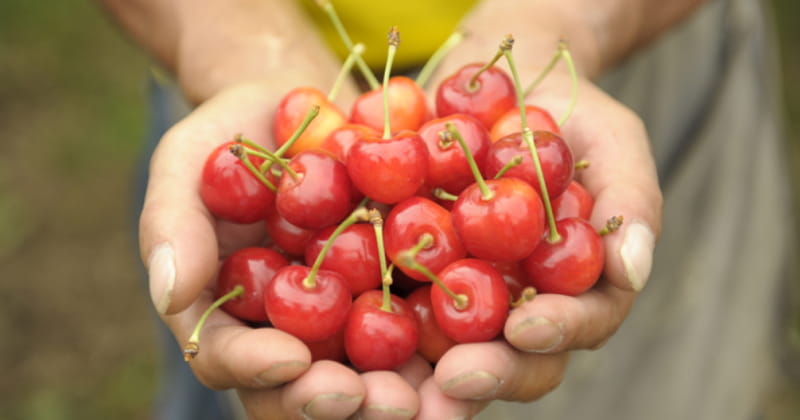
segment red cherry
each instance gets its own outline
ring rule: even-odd
[[[523,267],[528,275],[530,283],[540,293],[555,293],[574,296],[582,293],[592,287],[597,281],[603,269],[604,259],[604,251],[602,238],[587,221],[575,218],[562,219],[556,223],[556,228],[561,237],[560,241],[552,243],[544,239],[533,253],[523,261]]]
[[[304,342],[313,342],[328,339],[343,328],[352,302],[351,295],[344,279],[337,273],[325,270],[317,270],[313,285],[308,285],[306,280],[312,270],[308,267],[291,265],[281,268],[265,290],[265,306],[270,322],[277,328],[293,335]]]
[[[381,272],[377,244],[374,229],[370,224],[355,224],[345,229],[333,242],[326,254],[320,267],[326,270],[335,271],[343,276],[353,296],[356,296],[367,290],[376,288],[381,285]],[[305,263],[311,266],[337,227],[333,226],[320,231],[309,241],[305,253]]]
[[[494,142],[508,135],[521,131],[521,117],[519,107],[515,107],[505,112],[491,127],[490,134],[491,141]],[[549,112],[542,108],[531,105],[526,105],[526,121],[530,130],[535,131],[548,131],[553,133],[560,134],[560,129],[557,123]]]
[[[327,150],[337,159],[343,163],[346,163],[350,147],[358,141],[367,135],[376,136],[380,134],[372,128],[364,125],[348,123],[338,128],[330,133],[320,146],[323,150]]]
[[[453,207],[452,214],[453,225],[461,241],[468,253],[476,257],[492,261],[515,261],[527,257],[536,247],[543,236],[545,220],[544,207],[537,192],[525,182],[516,178],[502,178],[494,180],[488,180],[485,182],[494,195],[489,200],[483,197],[478,184],[474,184],[466,188],[459,196]]]
[[[414,247],[425,233],[432,236],[432,241],[431,245],[422,249],[416,256],[416,261],[435,273],[453,261],[466,257],[466,252],[454,230],[450,213],[446,210],[432,201],[421,197],[412,197],[397,204],[391,211],[385,221],[384,228],[384,238],[386,252],[391,261],[406,274],[413,279],[420,281],[428,281],[428,278],[418,271],[406,267],[400,257],[402,253]]]
[[[488,153],[490,141],[487,132],[482,123],[473,117],[465,114],[455,114],[429,121],[420,128],[418,133],[427,146],[429,156],[428,173],[426,184],[430,189],[441,188],[452,194],[457,194],[474,182],[474,178],[463,150],[458,143],[448,132],[444,125],[451,123],[456,127],[463,137],[479,168],[483,169],[485,159]]]
[[[429,112],[425,95],[421,88],[410,78],[402,76],[390,77],[388,84],[389,106],[389,122],[393,131],[410,130],[415,132],[427,119]],[[350,121],[354,123],[368,126],[380,132],[384,130],[383,88],[379,88],[363,94],[353,104]]]
[[[565,191],[552,202],[553,211],[555,219],[559,220],[574,217],[581,218],[585,220],[590,219],[594,204],[594,200],[588,191],[577,181],[572,180]]]
[[[310,229],[303,229],[292,224],[282,217],[275,208],[267,214],[265,221],[266,230],[273,243],[279,248],[288,254],[294,256],[302,256],[305,251],[307,243],[316,232],[316,230]]]
[[[525,288],[529,286],[528,278],[519,261],[507,262],[491,261],[490,264],[500,273],[504,280],[509,291],[510,295],[512,301],[517,301],[522,295]]]
[[[383,298],[382,292],[378,290],[371,290],[361,294],[354,302],[345,327],[345,347],[347,355],[352,364],[361,371],[384,370],[394,369],[407,361],[414,353],[417,347],[418,339],[418,327],[412,310],[405,301],[394,295],[390,296],[391,312],[381,309]]]
[[[436,322],[433,312],[431,297],[431,285],[429,284],[418,288],[408,295],[406,301],[412,309],[417,321],[419,332],[419,337],[417,351],[421,356],[431,363],[435,363],[440,359],[443,354],[457,343],[444,333]]]
[[[238,223],[246,224],[256,222],[264,218],[273,204],[275,197],[275,193],[259,180],[245,165],[241,160],[230,151],[231,146],[248,147],[236,142],[226,142],[214,149],[208,157],[204,165],[201,177],[200,190],[200,196],[208,210],[216,217]],[[265,161],[261,158],[251,155],[247,159],[257,168]],[[269,173],[264,176],[275,185],[275,178]]]
[[[225,259],[218,274],[218,281],[215,293],[215,299],[219,298],[232,291],[236,285],[242,285],[244,289],[244,294],[238,298],[226,302],[221,307],[224,311],[242,320],[257,322],[264,322],[268,320],[264,305],[264,290],[279,269],[289,264],[288,260],[278,253],[270,249],[257,247],[249,247],[238,250]]]
[[[289,167],[296,173],[296,177],[288,173],[284,173],[281,177],[275,204],[278,212],[289,222],[304,229],[318,229],[334,225],[346,217],[352,208],[352,186],[345,165],[326,153],[318,150],[301,152],[289,162]]]
[[[480,63],[473,63],[463,67],[440,84],[436,94],[436,112],[439,117],[460,113],[472,115],[482,122],[487,130],[491,127],[500,116],[515,105],[516,95],[512,81],[504,71],[494,66],[490,67],[478,76],[476,85],[471,86],[471,79],[484,65]]]
[[[344,363],[347,358],[344,345],[344,330],[342,329],[329,338],[321,341],[305,343],[310,351],[312,361],[329,360]]]
[[[510,302],[509,292],[501,275],[487,262],[475,259],[463,259],[452,263],[443,269],[438,275],[441,282],[455,294],[466,296],[466,306],[459,308],[456,302],[439,287],[432,287],[431,292],[431,299],[435,318],[442,331],[452,339],[459,343],[480,342],[492,340],[502,331],[508,313]]]
[[[387,204],[393,204],[413,196],[424,183],[427,173],[428,160],[427,149],[423,141],[415,132],[403,131],[396,134],[391,139],[382,139],[374,137],[367,137],[358,142],[351,147],[347,162],[347,170],[354,185],[363,193],[372,200]]]
[[[280,146],[290,139],[305,118],[310,108],[315,105],[320,106],[319,113],[295,142],[287,151],[285,156],[291,157],[305,150],[309,150],[319,147],[329,133],[348,122],[345,114],[334,104],[330,102],[325,94],[314,88],[308,87],[299,87],[286,94],[279,105],[273,119],[273,135],[276,142]]]
[[[544,131],[536,131],[534,135],[534,140],[549,196],[551,200],[563,193],[573,178],[574,170],[574,159],[570,148],[562,138],[556,134]],[[506,172],[502,177],[515,177],[523,180],[530,184],[541,197],[542,193],[535,166],[532,159],[530,151],[520,132],[516,132],[501,139],[491,145],[485,164],[485,172],[488,177],[494,177],[513,157],[522,156],[522,163],[513,167]]]

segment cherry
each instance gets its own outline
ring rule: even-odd
[[[429,199],[416,196],[403,201],[394,206],[386,219],[385,228],[385,245],[387,254],[397,267],[411,278],[420,281],[426,281],[428,277],[402,263],[402,254],[415,247],[426,235],[430,238],[415,253],[416,261],[433,271],[437,272],[451,262],[466,257],[466,251],[460,242],[455,232],[449,212]]]
[[[448,122],[454,124],[464,138],[470,151],[478,166],[482,171],[489,148],[490,141],[485,128],[478,120],[471,116],[464,114],[453,114],[445,117],[429,121],[420,128],[418,133],[427,146],[429,158],[428,163],[428,173],[426,184],[430,188],[441,188],[449,193],[458,194],[467,186],[474,182],[470,167],[463,151],[445,127]]]
[[[302,133],[284,154],[289,157],[293,156],[304,150],[309,150],[319,147],[331,131],[335,130],[346,123],[347,119],[343,112],[334,104],[319,90],[311,87],[300,87],[292,90],[286,94],[280,103],[273,118],[273,136],[278,145],[282,146],[289,141],[303,123],[309,109],[314,106],[319,106],[319,113]]]
[[[236,285],[244,286],[244,295],[226,302],[221,307],[224,311],[242,320],[257,322],[269,321],[264,306],[264,290],[279,269],[289,264],[287,259],[275,251],[267,248],[253,247],[248,247],[236,251],[224,260],[219,272],[217,286],[215,292],[215,298],[219,298],[233,290]]]
[[[394,295],[390,295],[389,304],[385,305],[383,293],[377,290],[370,290],[359,295],[354,302],[345,326],[345,349],[350,362],[361,371],[382,370],[394,369],[407,361],[414,353],[417,347],[418,339],[418,328],[413,311],[405,301]]]
[[[557,242],[543,241],[532,254],[523,261],[523,267],[529,278],[530,283],[540,293],[555,293],[573,296],[583,293],[595,284],[603,270],[604,258],[604,250],[602,238],[587,221],[576,218],[566,218],[555,223],[561,239]]]
[[[516,301],[522,297],[525,288],[529,286],[528,278],[519,261],[506,262],[496,261],[489,261],[493,268],[495,268],[504,280],[509,291],[511,300]]]
[[[490,132],[490,140],[494,142],[505,136],[521,131],[521,124],[520,111],[518,107],[514,107],[505,112],[492,126]],[[542,108],[531,105],[526,105],[525,108],[527,123],[529,127],[532,131],[548,131],[556,134],[560,134],[560,130],[559,126],[548,111]]]
[[[475,259],[463,259],[454,262],[445,267],[438,275],[440,282],[464,300],[455,300],[440,287],[432,287],[431,292],[431,300],[435,318],[442,331],[453,340],[460,343],[479,342],[493,340],[502,330],[508,313],[510,302],[509,292],[501,275],[486,261]]]
[[[338,273],[320,268],[328,249],[339,234],[349,226],[358,221],[366,221],[369,217],[366,209],[359,207],[348,216],[331,235],[328,242],[315,261],[311,268],[303,266],[287,266],[278,271],[265,292],[265,306],[270,322],[276,327],[291,334],[305,342],[321,341],[331,337],[343,328],[352,303],[351,293],[344,278]]]
[[[441,117],[458,113],[468,114],[473,116],[483,123],[487,130],[491,127],[500,116],[515,105],[514,87],[511,80],[502,70],[489,64],[485,66],[479,63],[467,64],[441,83],[437,90],[435,99],[437,116]]]
[[[430,114],[424,92],[413,80],[403,76],[394,76],[388,82],[390,124],[396,130],[417,130],[427,119]],[[353,123],[365,125],[379,131],[384,131],[384,124],[382,106],[383,89],[379,88],[363,94],[354,102],[349,120]]]
[[[443,354],[457,343],[445,334],[436,322],[433,312],[431,297],[431,284],[416,289],[406,297],[406,301],[413,311],[417,321],[419,332],[419,337],[417,351],[421,356],[431,363],[435,363],[440,359]]]
[[[548,193],[551,198],[558,197],[567,187],[573,178],[574,170],[574,157],[569,147],[561,136],[547,131],[538,131],[533,133],[535,145]],[[521,156],[523,162],[507,170],[503,176],[519,178],[527,182],[536,189],[538,194],[543,195],[537,174],[537,169],[522,133],[516,132],[500,139],[491,145],[485,164],[485,174],[490,177],[495,177],[515,156]]]
[[[352,186],[345,165],[324,152],[316,150],[302,152],[293,158],[281,178],[275,203],[278,212],[290,223],[304,229],[319,229],[334,225],[343,219],[352,208]]]
[[[358,141],[368,135],[377,136],[379,133],[370,127],[358,124],[348,123],[331,132],[320,146],[324,150],[328,151],[337,159],[343,163],[346,163],[350,147]]]
[[[378,249],[372,226],[365,224],[356,224],[347,228],[334,240],[322,262],[321,268],[339,273],[344,277],[353,296],[357,296],[364,291],[377,288],[381,283],[381,270],[379,260]],[[320,231],[309,241],[305,253],[305,261],[309,266],[316,259],[336,227],[330,227]]]
[[[310,351],[312,361],[329,360],[342,363],[346,362],[347,357],[344,344],[344,330],[342,329],[327,339],[320,341],[305,343]]]
[[[243,145],[236,141],[230,141],[217,146],[209,155],[203,167],[200,185],[200,196],[207,209],[215,216],[219,218],[242,224],[253,223],[263,219],[273,204],[275,197],[274,189],[275,179],[270,173],[256,175],[258,169],[264,162],[264,158],[252,155],[245,156],[241,150],[248,147]],[[239,157],[233,153],[231,149],[238,150]]]
[[[288,254],[294,256],[302,256],[305,251],[307,243],[316,232],[317,230],[300,228],[292,224],[282,217],[275,208],[267,214],[265,221],[266,230],[273,244]]]
[[[555,220],[559,220],[574,217],[581,218],[585,220],[589,220],[594,206],[594,201],[590,193],[577,181],[572,180],[565,191],[552,202]]]

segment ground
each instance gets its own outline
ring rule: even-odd
[[[157,385],[158,359],[154,326],[156,320],[145,291],[133,224],[137,216],[132,206],[135,169],[144,135],[147,58],[128,41],[91,1],[46,2],[6,0],[0,3],[0,129],[4,137],[0,142],[0,360],[4,369],[0,379],[0,412],[5,419],[48,420],[73,419],[148,419]],[[795,179],[799,179],[800,84],[800,26],[800,5],[790,0],[773,0],[779,8],[778,18],[784,47],[784,63],[789,142]],[[798,419],[800,392],[789,385],[776,392],[768,419]],[[798,314],[793,314],[787,336],[797,343]]]

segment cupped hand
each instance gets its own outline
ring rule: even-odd
[[[240,133],[268,147],[274,147],[270,138],[272,115],[283,93],[269,83],[250,83],[227,88],[206,102],[168,131],[160,142],[151,161],[148,187],[140,222],[140,250],[148,270],[151,296],[159,315],[175,336],[178,347],[185,344],[202,313],[211,305],[216,274],[220,260],[240,248],[261,243],[264,238],[264,224],[238,225],[215,219],[206,209],[198,194],[201,170],[207,156],[214,147]],[[308,348],[293,336],[272,328],[252,328],[221,311],[214,311],[201,332],[199,355],[189,362],[197,378],[211,389],[237,389],[250,419],[312,418],[325,419],[345,419],[360,410],[364,418],[409,418],[417,412],[420,401],[414,388],[432,373],[430,367],[419,358],[413,359],[396,372],[359,374],[346,366],[328,361],[312,362]]]

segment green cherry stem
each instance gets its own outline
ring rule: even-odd
[[[313,120],[318,115],[320,110],[320,106],[315,104],[310,108],[301,124],[288,140],[277,150],[273,154],[278,157],[282,157],[286,152],[299,138]]]
[[[248,157],[247,147],[242,144],[233,144],[229,147],[229,151],[240,160],[251,173],[263,184],[273,192],[277,192],[277,187],[265,177],[263,173],[252,163]]]
[[[455,30],[431,56],[420,71],[416,79],[416,83],[422,88],[427,84],[430,78],[443,59],[449,52],[463,41],[464,37],[464,33],[460,30]]]
[[[432,192],[433,196],[441,200],[452,201],[456,201],[459,197],[455,195],[450,193],[439,187],[432,189]]]
[[[296,181],[298,179],[298,175],[287,163],[288,161],[278,156],[274,153],[264,148],[259,148],[262,150],[260,151],[249,150],[248,148],[243,148],[244,155],[254,155],[266,159],[259,169],[262,174],[271,169],[272,165],[276,163]],[[257,145],[254,142],[240,135],[239,141],[247,145]]]
[[[467,84],[467,90],[473,92],[477,91],[480,86],[477,79],[479,78],[479,76],[490,68],[503,56],[503,51],[501,47],[495,54],[493,58],[476,72],[470,79]]]
[[[353,52],[354,45],[342,23],[331,1],[329,0],[317,0],[318,5],[321,7],[330,20],[343,43],[349,52]],[[356,64],[367,82],[371,90],[375,90],[381,86],[374,74],[360,54],[356,58]]]
[[[244,286],[238,284],[228,293],[215,300],[210,307],[206,310],[198,321],[188,341],[183,350],[184,359],[187,363],[199,353],[199,344],[200,332],[210,314],[217,308],[228,301],[241,296],[244,294]]]
[[[584,159],[577,161],[574,165],[574,169],[579,170],[581,170],[586,169],[590,167],[590,161],[585,159]]]
[[[523,138],[529,149],[536,171],[549,226],[549,234],[547,240],[551,243],[556,243],[560,241],[561,237],[557,230],[554,216],[541,165],[534,141],[532,132],[528,126],[523,93],[517,69],[513,58],[512,49],[514,41],[512,35],[508,35],[501,43],[500,47],[504,54],[512,74],[517,95],[518,106],[520,111],[522,134]]]
[[[561,41],[559,45],[562,56],[567,64],[570,75],[572,87],[570,102],[567,109],[557,122],[559,127],[563,126],[572,114],[577,100],[577,84],[578,84],[575,66],[565,41]]]
[[[336,99],[342,86],[349,75],[355,62],[363,53],[365,48],[362,43],[357,43],[353,48],[343,64],[331,89],[328,94],[327,99],[332,102]]]
[[[607,220],[606,224],[597,232],[601,236],[605,236],[618,230],[622,226],[623,222],[623,215],[613,216]]]
[[[369,215],[367,210],[364,206],[359,206],[334,230],[318,255],[313,264],[308,275],[303,281],[303,286],[307,289],[314,289],[316,286],[315,278],[326,255],[336,238],[348,227],[358,222],[369,220]]]
[[[399,42],[400,42],[399,33],[396,26],[393,26],[388,35],[388,48],[387,59],[384,71],[382,87],[383,89],[382,93],[384,117],[384,128],[383,139],[387,140],[391,138],[391,134],[389,104],[389,98],[388,85],[391,73],[391,69]]]
[[[511,308],[516,308],[520,306],[526,302],[531,301],[536,296],[537,292],[535,288],[530,286],[523,289],[518,299],[510,303]]]
[[[377,209],[371,209],[368,211],[369,217],[369,222],[372,224],[375,234],[380,266],[383,292],[381,310],[388,312],[392,312],[391,305],[390,285],[392,284],[391,274],[387,266],[383,234],[383,219],[380,213]]]
[[[449,122],[444,125],[449,134],[456,138],[464,153],[474,177],[482,195],[482,199],[486,201],[491,200],[494,196],[494,192],[489,188],[480,172],[476,162],[465,141],[460,133],[453,123]]]
[[[563,57],[562,50],[562,45],[560,42],[559,45],[556,50],[556,51],[548,64],[540,73],[534,81],[525,89],[524,94],[527,97],[545,78],[552,70],[560,59]]]
[[[510,159],[504,166],[494,177],[494,179],[499,179],[507,172],[512,168],[521,164],[523,160],[522,155],[517,155]]]
[[[398,261],[404,266],[410,269],[418,271],[422,274],[438,287],[453,300],[456,309],[461,310],[465,309],[469,302],[468,296],[464,294],[456,294],[450,289],[433,273],[425,266],[416,260],[416,255],[423,249],[427,248],[433,244],[433,237],[430,233],[425,233],[420,236],[418,243],[410,249],[402,252],[398,255]]]

